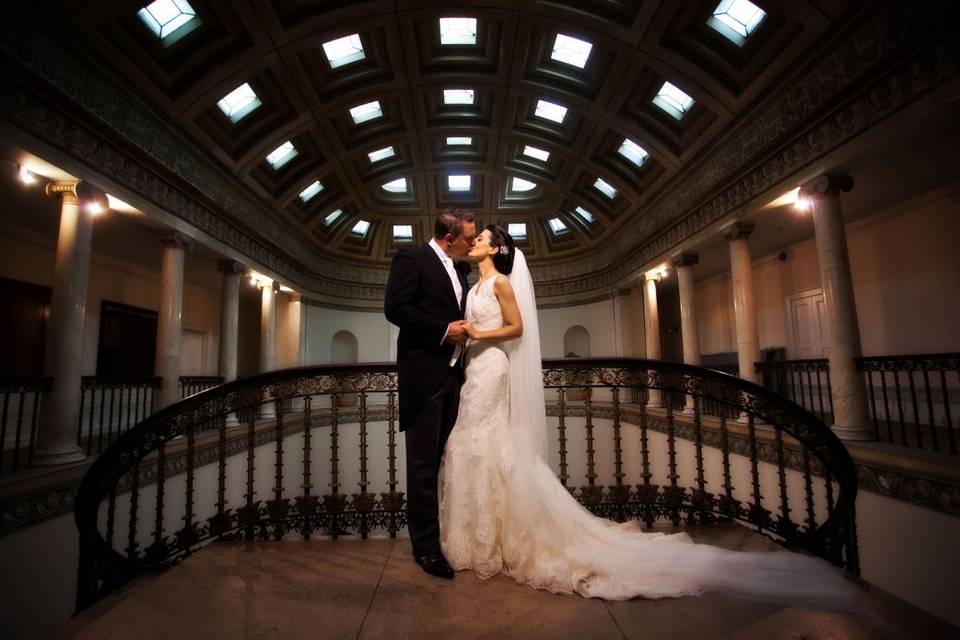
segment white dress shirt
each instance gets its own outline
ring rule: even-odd
[[[450,279],[458,305],[462,308],[462,303],[463,289],[458,276],[456,272],[453,260],[448,256],[438,244],[435,239],[431,238],[429,244],[441,261]],[[459,358],[462,352],[462,346],[457,345],[450,362],[450,366],[453,366]],[[439,344],[443,344],[447,336],[446,330]]]

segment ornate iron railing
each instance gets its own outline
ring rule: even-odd
[[[179,380],[180,388],[180,395],[181,399],[185,398],[223,383],[225,379],[221,376],[180,376]]]
[[[79,610],[144,570],[177,561],[211,540],[278,539],[288,534],[337,536],[350,533],[365,537],[377,529],[395,537],[405,525],[404,495],[399,486],[396,388],[393,364],[363,364],[281,370],[234,381],[190,397],[151,416],[113,442],[93,463],[77,492],[75,514],[80,535]],[[764,388],[721,373],[690,366],[637,359],[545,360],[544,380],[554,404],[557,449],[550,455],[565,486],[595,513],[620,520],[637,518],[649,525],[663,518],[676,524],[707,523],[719,518],[743,522],[790,545],[810,550],[856,574],[858,567],[854,512],[856,478],[853,463],[842,443],[812,414]],[[702,408],[706,402],[730,403],[739,420],[703,416]],[[626,397],[661,397],[658,407],[621,401]],[[587,485],[575,488],[569,479],[583,468]],[[692,398],[689,413],[675,410],[676,399]],[[356,394],[357,407],[341,407],[342,394]],[[346,446],[357,451],[358,467],[342,454]],[[586,459],[577,456],[571,448],[578,441],[585,444]],[[313,454],[321,435],[327,443],[323,456]],[[322,475],[328,488],[318,492],[315,484]],[[273,474],[257,471],[269,459]],[[229,415],[237,415],[240,424],[230,427]],[[580,389],[582,401],[569,399]],[[380,452],[372,465],[371,448]],[[611,470],[612,485],[602,480]]]
[[[755,363],[755,371],[763,375],[765,387],[787,398],[805,408],[827,424],[832,424],[833,410],[829,364],[828,359],[802,359]]]
[[[152,413],[154,390],[160,388],[162,378],[150,376],[84,376],[81,381],[81,398],[79,410],[78,444],[86,449],[88,455],[100,452],[121,434],[127,431]]]
[[[51,388],[52,378],[42,377],[0,377],[0,435],[0,473],[30,466],[36,441],[40,406],[42,394]]]

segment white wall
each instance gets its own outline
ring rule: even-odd
[[[615,356],[622,353],[619,333],[617,329],[620,323],[615,308],[613,298],[589,304],[562,308],[540,309],[538,313],[542,354],[546,358],[564,357],[564,336],[571,327],[579,325],[586,329],[590,338],[590,350],[593,357]]]
[[[350,331],[358,340],[358,362],[383,362],[391,359],[389,324],[382,311],[361,312],[332,309],[311,304],[306,304],[306,359],[304,364],[327,364],[332,362],[331,348],[333,336],[340,331]]]

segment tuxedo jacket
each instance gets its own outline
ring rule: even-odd
[[[456,270],[462,289],[462,300],[458,303],[454,289],[443,263],[429,244],[401,249],[393,259],[386,288],[385,313],[387,319],[400,328],[397,349],[397,363],[399,394],[400,431],[412,426],[431,397],[439,391],[450,374],[450,362],[455,350],[455,346],[442,342],[449,323],[463,318],[468,287],[466,277],[460,269]]]

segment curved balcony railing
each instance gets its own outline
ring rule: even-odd
[[[398,436],[394,364],[362,364],[281,370],[237,380],[191,396],[152,415],[110,444],[91,466],[77,493],[75,515],[80,536],[79,611],[146,569],[178,561],[212,540],[279,539],[287,535],[366,536],[377,529],[395,537],[405,526],[401,440]],[[840,440],[810,412],[759,386],[716,371],[660,361],[621,359],[545,360],[544,379],[553,438],[550,462],[569,491],[596,514],[618,520],[638,519],[650,526],[661,520],[677,526],[708,523],[720,519],[741,522],[789,546],[817,554],[855,574],[859,572],[855,525],[856,476],[853,462]],[[572,479],[582,475],[587,484],[575,487]]]

